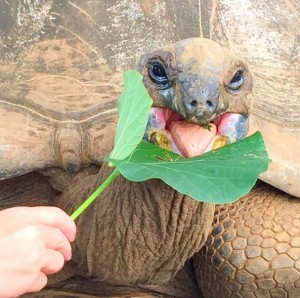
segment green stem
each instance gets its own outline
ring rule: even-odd
[[[72,220],[76,220],[81,213],[101,194],[120,174],[119,170],[116,168],[104,182],[98,187],[96,191],[87,198],[71,215]]]

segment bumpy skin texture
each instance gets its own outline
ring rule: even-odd
[[[205,297],[247,297],[251,298],[259,297],[263,298],[276,297],[282,298],[286,297],[293,298],[300,297],[300,203],[299,199],[283,193],[267,185],[263,184],[253,189],[251,193],[235,203],[216,207],[212,231],[205,245],[199,253],[194,256],[194,265],[199,284]]]
[[[152,180],[142,183],[134,183],[119,177],[105,192],[101,197],[81,215],[78,221],[78,231],[73,253],[73,260],[78,266],[78,273],[95,277],[100,280],[114,284],[162,284],[170,280],[189,258],[202,247],[209,233],[214,211],[214,205],[201,203],[179,193],[159,180]],[[59,198],[56,204],[61,207],[69,214],[85,199],[89,191],[88,185],[99,185],[108,175],[111,170],[108,166],[103,165],[97,178],[92,182],[91,177],[87,177],[76,185],[72,185],[67,189],[66,193]]]

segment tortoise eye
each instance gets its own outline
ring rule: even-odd
[[[232,78],[228,85],[226,86],[228,90],[233,91],[231,92],[238,91],[240,89],[243,84],[245,80],[245,75],[243,70],[238,70]]]
[[[170,82],[165,69],[164,65],[159,61],[151,61],[149,62],[148,73],[149,75],[151,80],[155,83],[159,85],[162,89],[168,88]]]

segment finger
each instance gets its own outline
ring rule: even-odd
[[[57,228],[61,230],[66,236],[67,238],[70,242],[74,241],[76,232],[76,226],[74,221],[61,209],[56,207],[51,207],[41,206],[39,207],[32,207],[30,208],[33,216],[42,224]]]
[[[63,232],[59,229],[46,226],[42,226],[43,231],[43,235],[45,240],[45,244],[46,248],[50,249],[55,250],[62,254],[65,260],[68,261],[71,259],[72,255],[72,251],[70,243]]]
[[[41,272],[45,273],[46,275],[55,273],[62,269],[62,268],[64,265],[64,258],[62,254],[55,250],[47,249],[46,249],[44,261],[44,264],[41,269]]]
[[[48,279],[44,272],[40,272],[36,279],[33,283],[29,290],[31,292],[38,292],[44,288],[47,284]]]

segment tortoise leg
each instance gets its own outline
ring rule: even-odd
[[[296,198],[281,192],[270,186],[262,184],[252,190],[247,196],[232,204],[217,206],[214,219],[212,232],[202,250],[194,256],[194,263],[196,270],[197,279],[205,297],[300,297],[300,200]]]

